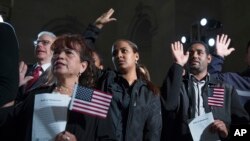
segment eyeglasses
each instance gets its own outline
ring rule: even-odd
[[[44,46],[45,46],[51,43],[50,41],[46,40],[36,40],[33,42],[34,46],[36,46],[40,43]]]

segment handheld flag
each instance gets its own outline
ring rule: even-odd
[[[105,93],[101,91],[95,90],[81,86],[77,85],[75,85],[75,87],[72,99],[70,106],[70,110],[93,116],[96,116],[102,118],[106,118],[108,112],[112,97],[112,95]]]

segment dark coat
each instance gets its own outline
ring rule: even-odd
[[[112,124],[114,128],[117,140],[122,141],[143,141],[141,140],[150,141],[156,141],[160,140],[160,137],[162,125],[161,111],[160,102],[160,97],[148,89],[147,84],[143,80],[139,79],[130,87],[128,86],[128,82],[120,76],[117,72],[111,71],[106,71],[102,76],[99,81],[99,87],[104,91],[112,94],[113,98],[111,104],[111,116],[113,120]],[[128,107],[125,110],[124,107]],[[127,104],[127,106],[123,106]]]
[[[210,64],[209,69],[209,73],[212,74],[218,79],[222,81],[235,87],[235,88],[237,92],[240,97],[240,101],[243,106],[244,106],[250,116],[250,66],[241,73],[233,72],[222,72],[222,68],[224,61],[225,60],[221,57],[217,55],[213,55],[213,58],[211,63]]]
[[[163,85],[161,89],[162,99],[163,126],[162,135],[162,141],[170,140],[168,141],[176,140],[180,141],[183,140],[187,141],[192,139],[188,125],[188,119],[194,118],[195,113],[195,100],[193,92],[193,88],[190,84],[192,83],[190,77],[182,77],[183,67],[177,64],[173,64],[170,69],[164,81]],[[212,112],[214,119],[219,119],[223,121],[229,129],[231,124],[248,123],[249,118],[246,112],[239,102],[239,98],[234,88],[226,84],[222,83],[216,79],[212,76],[209,76],[207,82],[204,87],[202,95],[204,103],[205,113]],[[224,95],[224,102],[223,107],[208,106],[208,97],[213,95],[213,87],[218,87],[223,88],[225,92]]]
[[[0,107],[12,101],[16,97],[18,89],[19,77],[18,61],[19,57],[19,51],[17,37],[16,37],[14,28],[9,24],[8,23],[0,22],[0,62],[1,66],[0,73]],[[12,122],[8,122],[8,124],[1,123],[1,119],[10,120],[3,117],[0,112],[0,134],[1,138],[0,140],[7,140],[10,138],[9,137],[13,136],[12,131],[13,124]]]
[[[98,141],[115,140],[113,132],[110,123],[111,121],[108,116],[106,119],[101,119],[87,115],[78,113],[71,111],[68,110],[68,118],[66,128],[66,130],[75,135],[78,141]],[[29,96],[23,101],[18,103],[13,109],[0,110],[0,114],[3,116],[7,117],[5,123],[7,123],[10,121],[15,122],[15,128],[13,128],[13,131],[18,131],[16,132],[16,136],[14,132],[13,133],[13,138],[15,138],[11,140],[29,141],[31,140],[32,132],[32,123],[34,106],[34,102],[35,96],[44,93],[51,93],[53,90],[55,86],[50,86],[46,87],[41,87],[32,91],[28,94]],[[8,110],[8,112],[4,112],[7,111]]]
[[[5,104],[13,100],[16,96],[18,88],[19,78],[19,74],[18,63],[19,55],[18,42],[15,33],[14,29],[10,24],[2,22],[0,22],[0,61],[1,66],[0,73],[0,107],[1,107]]]
[[[16,99],[17,102],[22,101],[28,96],[27,94],[28,92],[38,88],[42,86],[48,82],[48,80],[49,74],[48,76],[50,69],[50,67],[48,68],[44,71],[43,70],[41,76],[39,76],[39,78],[33,83],[29,89],[26,89],[26,85],[19,87],[18,93]],[[25,76],[32,76],[32,72],[33,72],[36,66],[36,64],[31,64],[29,65],[28,66],[27,71]]]

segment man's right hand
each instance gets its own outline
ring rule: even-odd
[[[173,58],[175,62],[176,63],[182,66],[184,66],[187,62],[189,57],[189,53],[188,51],[185,55],[184,52],[183,46],[180,42],[180,41],[176,42],[175,42],[171,44],[171,47]]]

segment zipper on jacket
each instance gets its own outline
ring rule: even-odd
[[[133,113],[134,109],[135,106],[136,108],[137,102],[136,104],[137,100],[138,90],[136,90],[135,95],[133,95],[133,91],[132,90],[131,97],[131,101],[129,106],[129,110],[127,123],[126,128],[126,134],[124,140],[125,138],[125,141],[127,140],[128,130],[129,130],[128,127],[130,125],[131,119],[131,114]]]

